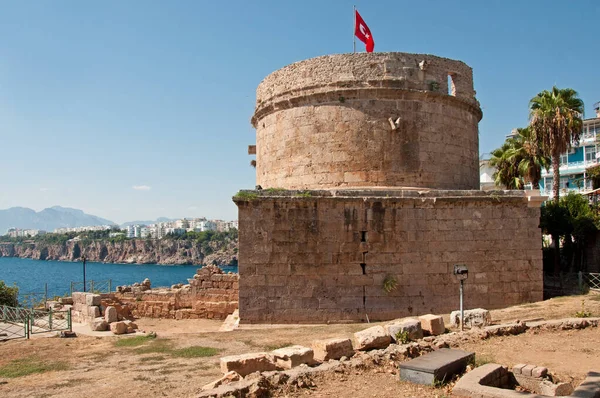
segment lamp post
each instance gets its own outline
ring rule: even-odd
[[[463,286],[464,280],[468,279],[468,270],[465,264],[455,264],[453,273],[457,278],[460,282],[460,293],[459,291],[460,297],[460,330],[463,331],[464,321],[463,298]]]
[[[86,257],[84,256],[82,256],[83,266],[83,292],[86,292]]]

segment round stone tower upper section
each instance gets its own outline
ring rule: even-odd
[[[258,86],[256,108],[252,123],[257,130],[256,153],[257,183],[264,188],[319,189],[350,187],[413,187],[439,189],[479,189],[478,138],[478,123],[482,115],[473,87],[472,69],[462,62],[429,55],[401,53],[360,53],[324,56],[291,64],[267,76]]]

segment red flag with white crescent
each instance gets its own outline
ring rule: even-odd
[[[366,45],[366,52],[373,52],[374,48],[374,41],[370,30],[356,9],[355,12],[355,36]]]

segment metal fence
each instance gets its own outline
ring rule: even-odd
[[[34,308],[46,308],[46,303],[48,300],[48,287],[47,282],[44,286],[44,291],[36,292],[31,292],[19,294],[18,302],[21,307]]]
[[[80,292],[84,291],[94,293],[110,293],[112,290],[112,279],[98,281],[90,280],[85,282],[85,289],[84,286],[84,282],[82,281],[71,282],[70,287],[70,293],[76,292]]]
[[[71,310],[63,311],[41,310],[19,307],[0,306],[0,341],[19,338],[30,338],[31,334],[43,333],[55,331],[59,331],[72,330]]]
[[[28,329],[29,325],[28,318],[29,320],[29,308],[11,307],[2,305],[0,308],[0,341],[28,337],[29,335]]]
[[[586,273],[581,271],[574,273],[562,273],[558,275],[548,274],[544,274],[544,290],[546,296],[551,297],[561,295],[582,293],[588,290],[600,291],[600,273]]]

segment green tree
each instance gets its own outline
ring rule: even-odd
[[[518,173],[525,181],[532,184],[532,189],[539,189],[539,182],[541,179],[541,174],[542,168],[548,169],[550,165],[550,158],[541,151],[539,143],[535,141],[536,137],[533,136],[529,127],[519,128],[516,131],[517,134],[512,139],[511,147],[506,155],[515,162],[518,161]]]
[[[552,161],[553,171],[553,184],[554,200],[559,203],[560,173],[560,155],[568,150],[572,143],[578,143],[582,130],[582,116],[584,108],[583,101],[579,99],[576,91],[570,88],[560,89],[554,86],[551,91],[544,90],[531,99],[529,104],[530,112],[530,126],[532,135],[535,139],[534,142],[539,143],[541,152],[550,157]]]
[[[18,305],[18,287],[16,286],[11,287],[6,285],[4,281],[0,280],[0,305],[15,307],[19,306]]]
[[[559,274],[561,270],[560,253],[560,239],[564,238],[564,258],[571,269],[577,264],[580,269],[583,262],[583,254],[586,240],[597,231],[597,225],[598,219],[590,207],[586,198],[579,194],[570,191],[567,195],[561,198],[559,202],[553,201],[549,201],[545,203],[541,210],[540,226],[543,232],[551,235],[555,246],[554,263],[554,273]]]
[[[507,189],[522,189],[524,185],[523,180],[519,172],[519,163],[521,162],[521,158],[518,154],[515,147],[516,141],[514,138],[508,138],[501,147],[496,149],[491,152],[490,165],[496,167],[496,171],[493,175],[494,181],[496,186],[503,186]]]

